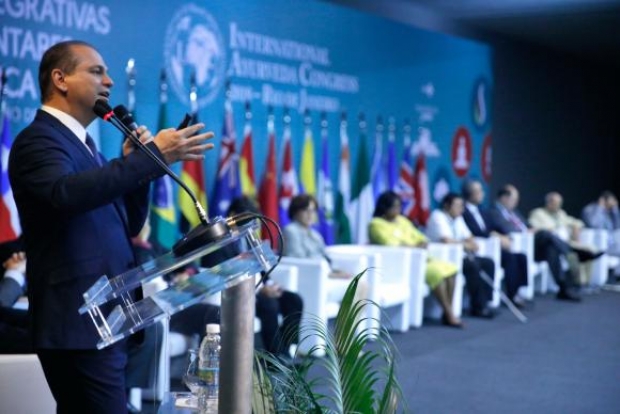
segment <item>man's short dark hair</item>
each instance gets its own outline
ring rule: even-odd
[[[40,62],[38,77],[41,96],[41,103],[44,103],[51,98],[52,88],[52,83],[51,74],[52,70],[57,68],[68,74],[72,74],[78,64],[78,60],[72,50],[73,46],[86,46],[94,49],[93,46],[86,42],[78,40],[69,40],[55,44],[45,51]]]

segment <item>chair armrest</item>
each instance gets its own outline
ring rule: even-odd
[[[280,263],[270,274],[270,278],[279,285],[285,290],[293,292],[298,292],[298,287],[299,269],[297,266],[290,264],[284,264]]]

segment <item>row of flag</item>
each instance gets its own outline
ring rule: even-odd
[[[387,150],[384,155],[380,144],[383,140],[381,128],[377,128],[374,156],[371,163],[366,146],[366,124],[362,117],[359,122],[360,144],[354,165],[356,171],[351,171],[352,162],[349,143],[347,120],[343,117],[340,124],[340,158],[337,188],[332,184],[329,163],[328,129],[325,115],[321,120],[321,166],[316,168],[314,145],[310,117],[306,113],[302,154],[299,170],[294,169],[290,117],[285,111],[283,121],[281,166],[279,177],[277,168],[275,118],[271,109],[267,118],[268,150],[265,170],[259,182],[255,177],[252,141],[252,114],[248,103],[245,109],[246,114],[241,148],[238,154],[236,147],[237,139],[231,100],[227,98],[225,102],[219,159],[213,192],[209,204],[209,216],[225,216],[233,199],[245,195],[257,201],[263,214],[274,220],[282,227],[289,223],[288,208],[292,198],[297,194],[306,193],[315,196],[319,206],[317,227],[327,244],[340,243],[367,243],[367,225],[372,217],[375,201],[380,192],[390,189],[398,192],[403,200],[403,213],[419,225],[424,225],[429,214],[430,203],[424,154],[413,154],[409,126],[405,126],[403,139],[404,145],[403,158],[399,162],[396,158],[396,129],[390,121]],[[154,208],[152,220],[161,222],[164,218],[159,212],[166,212],[168,218],[174,218],[172,197],[163,197],[161,192],[153,191],[158,200],[167,200],[167,209],[153,202],[158,208]],[[160,232],[153,223],[153,235],[162,246],[169,247],[176,239],[174,232]],[[181,220],[186,214],[196,215],[192,207],[180,200]],[[197,191],[204,194],[204,175],[193,181],[203,183]],[[275,233],[274,227],[262,232],[264,237]],[[174,228],[174,224],[169,221],[167,228]],[[197,176],[188,174],[183,179]],[[185,162],[183,172],[187,170]]]
[[[240,153],[236,149],[237,140],[231,100],[227,97],[225,101],[219,160],[213,193],[207,204],[204,166],[201,161],[184,161],[181,168],[181,179],[193,192],[201,205],[208,208],[209,216],[225,216],[232,200],[244,194],[257,201],[263,214],[274,220],[283,228],[289,221],[287,211],[292,198],[299,193],[307,193],[316,197],[319,206],[317,227],[327,243],[367,243],[367,226],[372,216],[376,198],[383,191],[391,189],[400,194],[403,201],[403,214],[419,225],[424,225],[429,215],[430,201],[424,153],[413,153],[409,126],[405,125],[403,132],[403,156],[400,162],[396,159],[396,129],[393,122],[389,122],[387,151],[382,152],[383,130],[379,122],[375,134],[375,150],[371,161],[366,146],[367,127],[362,115],[359,121],[359,145],[354,164],[350,151],[347,121],[344,115],[340,122],[340,157],[337,187],[332,184],[328,152],[328,130],[325,115],[321,120],[321,164],[317,172],[310,116],[306,113],[302,154],[299,172],[294,168],[290,116],[285,111],[284,118],[280,177],[277,169],[275,118],[271,110],[267,120],[268,146],[266,167],[258,187],[254,171],[254,160],[252,143],[251,111],[248,103]],[[193,201],[183,190],[176,187],[169,176],[165,175],[153,182],[150,208],[151,239],[169,250],[178,238],[200,222]],[[8,117],[2,112],[2,165],[0,215],[0,241],[16,238],[21,232],[6,170],[11,140]],[[168,127],[167,116],[167,86],[163,73],[160,85],[160,105],[158,119],[158,130]],[[199,122],[195,92],[190,100],[193,122]],[[267,228],[263,235],[275,234],[275,228]]]
[[[6,69],[2,68],[0,75],[0,120],[1,124],[0,139],[0,232],[0,242],[4,242],[14,240],[22,233],[17,210],[9,180],[8,173],[8,165],[9,153],[12,143],[12,138],[10,128],[10,124],[6,108],[6,103],[4,99],[4,91],[7,79]]]

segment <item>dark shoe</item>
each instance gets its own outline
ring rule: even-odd
[[[580,302],[581,298],[578,294],[573,291],[566,289],[562,289],[564,290],[560,290],[555,297],[559,300],[571,301],[576,302]]]
[[[579,262],[585,262],[594,260],[598,258],[604,254],[604,251],[600,251],[596,252],[591,250],[578,248],[573,248],[573,251],[577,254]]]
[[[448,319],[445,314],[442,314],[442,316],[441,321],[443,325],[450,327],[459,329],[463,329],[464,327],[464,325],[462,321],[458,320],[458,322],[450,321]]]
[[[128,402],[127,403],[127,409],[128,413],[140,413],[141,411],[141,410],[134,406],[132,403]]]
[[[512,300],[513,305],[517,308],[521,310],[525,309],[532,305],[532,301],[529,301],[518,295],[515,295],[513,299]]]
[[[481,309],[472,309],[470,313],[472,317],[477,317],[482,318],[491,319],[495,317],[497,313],[492,309],[488,307],[485,307]]]
[[[303,363],[303,358],[299,357],[292,358],[292,357],[285,353],[277,354],[277,358],[281,364],[289,368],[300,367]]]

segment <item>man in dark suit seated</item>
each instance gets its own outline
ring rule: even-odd
[[[573,254],[569,245],[547,230],[534,230],[530,229],[522,215],[516,210],[519,200],[519,193],[515,186],[508,184],[499,189],[495,204],[488,210],[488,222],[490,230],[504,235],[508,235],[513,232],[534,232],[534,260],[539,261],[546,261],[554,279],[559,288],[557,298],[561,300],[576,301],[581,300],[577,287],[577,271],[574,265],[577,257],[567,257]],[[568,270],[564,271],[562,265],[562,259],[567,261],[570,265]]]
[[[25,272],[26,260],[20,239],[0,243],[0,262],[2,262],[3,274],[0,280],[0,354],[20,354],[33,353],[32,341],[27,310],[13,307],[26,292],[25,278]]]
[[[463,182],[462,187],[462,195],[465,201],[465,208],[463,212],[463,218],[467,226],[474,236],[486,238],[492,236],[496,236],[500,239],[501,249],[501,266],[504,270],[504,275],[506,295],[511,299],[516,306],[521,308],[525,306],[525,301],[518,293],[520,287],[527,285],[527,258],[525,254],[521,253],[514,253],[510,251],[511,239],[507,236],[491,230],[488,221],[486,209],[481,208],[485,195],[482,184],[478,180],[468,179]]]

